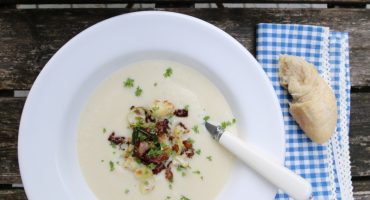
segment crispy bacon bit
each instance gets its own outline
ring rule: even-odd
[[[157,165],[164,161],[166,161],[170,158],[169,157],[167,154],[163,154],[161,155],[152,157],[147,155],[143,155],[145,156],[141,157],[141,160],[145,163],[150,164],[148,163],[153,163]]]
[[[194,149],[192,148],[187,150],[186,151],[185,153],[188,158],[192,158],[194,155]]]
[[[153,174],[157,174],[160,173],[164,168],[165,170],[165,165],[163,163],[159,163],[161,164],[156,165],[156,167],[152,170]]]
[[[185,140],[181,143],[183,143],[186,149],[191,149],[192,147],[192,143],[191,143],[187,140]]]
[[[164,134],[168,134],[169,124],[168,126],[169,122],[167,119],[163,119],[165,120],[159,121],[156,123],[156,132],[158,136],[159,134],[159,136]]]
[[[178,144],[175,144],[172,146],[172,150],[176,152],[176,153],[179,152],[179,148]]]
[[[125,143],[125,137],[117,136],[115,136],[115,132],[112,132],[108,138],[108,140],[112,143],[117,144],[115,145],[120,145]]]
[[[165,177],[168,181],[173,182],[173,174],[171,170],[171,167],[170,166],[166,168],[165,173]]]
[[[174,115],[178,117],[187,117],[188,115],[188,110],[184,109],[178,109],[174,111]]]

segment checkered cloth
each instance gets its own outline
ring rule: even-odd
[[[283,112],[286,135],[286,144],[285,165],[292,170],[303,177],[311,183],[313,190],[313,199],[353,199],[350,169],[348,143],[348,137],[350,92],[349,69],[348,42],[348,33],[330,32],[327,27],[305,25],[287,24],[264,24],[258,24],[257,31],[257,58],[266,73],[270,79],[280,101],[280,105]],[[322,76],[332,87],[336,95],[338,108],[338,120],[337,129],[330,141],[323,145],[313,143],[303,132],[296,123],[289,113],[289,108],[288,103],[291,99],[286,90],[280,86],[278,75],[278,55],[285,54],[304,57],[309,62],[315,65]],[[276,194],[276,199],[290,199],[288,195],[281,191]]]

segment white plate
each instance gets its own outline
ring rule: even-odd
[[[212,25],[201,20],[185,15],[167,12],[150,11],[132,13],[119,16],[106,20],[91,27],[79,34],[62,47],[49,61],[36,80],[27,99],[21,119],[19,141],[19,161],[22,179],[28,198],[32,200],[65,200],[72,199],[81,200],[95,198],[86,184],[79,168],[76,150],[76,129],[79,115],[90,94],[102,80],[120,67],[136,61],[150,59],[164,59],[176,61],[194,67],[209,78],[222,92],[227,99],[238,121],[239,133],[243,139],[257,146],[279,162],[283,163],[284,149],[284,131],[281,111],[277,98],[270,82],[253,56],[239,43],[229,35]],[[220,193],[218,199],[273,199],[277,189],[268,183],[248,168],[239,163],[225,187]]]

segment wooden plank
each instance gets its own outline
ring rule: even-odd
[[[0,199],[5,200],[26,200],[27,198],[25,194],[23,189],[19,188],[20,189],[12,189],[0,190]],[[357,200],[369,200],[370,198],[370,191],[356,191],[356,185],[354,188],[354,198]],[[369,190],[370,186],[370,184],[365,186],[369,187],[368,188],[368,190]],[[357,182],[352,182],[354,183],[355,186],[356,184]]]
[[[21,112],[24,102],[24,98],[16,98],[4,97],[0,99],[0,124],[0,184],[6,184],[19,183],[21,182],[18,168],[17,155],[17,139],[19,120]],[[370,121],[370,93],[358,93],[352,95],[351,123],[350,144],[352,168],[352,176],[357,177],[362,176],[366,176],[370,177],[370,137],[369,133]]]
[[[0,184],[8,184],[19,183],[21,182],[20,178],[18,162],[17,157],[17,146],[18,132],[19,122],[21,114],[25,100],[24,98],[8,98],[0,98],[0,146]]]
[[[351,106],[350,129],[350,150],[352,169],[352,176],[370,176],[370,133],[369,135],[370,127],[370,93],[356,93],[351,95]]]
[[[0,10],[0,63],[0,90],[29,89],[39,72],[52,55],[66,42],[72,37],[84,29],[104,19],[124,13],[130,12],[133,10],[105,9],[68,9],[18,10],[6,10]],[[370,58],[369,54],[370,50],[370,9],[364,9],[190,9],[184,8],[182,9],[166,9],[166,10],[183,13],[200,18],[214,24],[229,33],[245,46],[253,53],[255,49],[255,28],[257,23],[262,22],[312,24],[329,26],[334,30],[350,32],[351,79],[353,87],[359,87],[370,86]]]
[[[301,0],[303,1],[295,0],[103,0],[105,1],[97,0],[0,0],[0,4],[50,4],[73,3],[320,3],[343,4],[362,4],[369,3],[369,0]]]
[[[13,188],[9,189],[0,189],[0,199],[3,200],[26,200],[27,198],[25,194],[24,189],[22,188],[12,189]]]
[[[361,179],[359,180],[355,179],[351,180],[353,181],[353,185],[354,197],[356,200],[369,200],[370,198],[370,177],[366,178],[368,179]]]

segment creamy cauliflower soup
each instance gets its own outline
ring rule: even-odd
[[[163,60],[151,60],[136,63],[120,68],[99,85],[88,101],[81,115],[78,128],[78,140],[77,145],[80,167],[87,183],[98,200],[210,200],[215,198],[222,189],[228,179],[234,164],[234,158],[211,138],[204,126],[204,122],[208,120],[219,123],[231,132],[236,133],[236,121],[233,116],[230,107],[221,93],[208,79],[194,69],[175,62]]]

